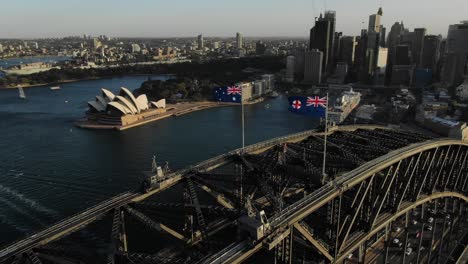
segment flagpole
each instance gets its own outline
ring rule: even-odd
[[[326,169],[326,160],[327,142],[328,124],[328,101],[329,103],[328,91],[326,97],[327,100],[325,112],[325,117],[324,144],[323,162],[322,167],[322,184],[324,184],[326,180],[327,177],[325,167]]]
[[[245,143],[245,139],[244,124],[244,109],[243,96],[242,85],[240,86],[241,90],[241,105],[242,111],[241,109],[242,115],[242,152],[244,152]]]

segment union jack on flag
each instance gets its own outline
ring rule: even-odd
[[[321,98],[318,96],[314,96],[316,97],[307,97],[307,106],[314,106],[316,109],[319,106],[325,108],[326,108],[327,100],[327,98],[325,97]]]
[[[238,86],[231,86],[227,88],[227,94],[230,95],[234,95],[238,94],[241,95],[242,91],[242,89]]]

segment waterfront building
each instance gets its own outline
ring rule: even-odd
[[[447,55],[442,75],[442,82],[447,86],[452,87],[457,85],[463,81],[464,76],[466,73],[466,66],[468,62],[468,21],[463,21],[459,24],[450,25],[449,28],[447,37],[446,50]]]
[[[286,60],[286,82],[290,82],[290,83],[294,82],[294,78],[295,68],[294,70],[295,64],[295,57],[293,56],[288,56]]]
[[[264,80],[255,80],[254,82],[253,93],[253,97],[259,97],[263,95],[264,94],[264,90],[266,85],[266,81]]]
[[[263,78],[261,79],[265,81],[265,86],[264,93],[268,93],[272,91],[274,88],[274,83],[275,79],[273,74],[265,74],[261,76]]]
[[[242,101],[248,101],[252,99],[253,93],[253,83],[251,82],[244,82],[237,85],[240,86],[242,91]]]
[[[242,49],[243,47],[243,37],[241,33],[237,32],[236,35],[236,45],[237,49]]]
[[[317,84],[321,83],[323,59],[324,59],[323,52],[317,49],[312,50],[306,51],[305,55],[304,72],[304,82],[306,83]]]
[[[98,124],[122,126],[131,124],[140,121],[148,119],[166,112],[165,98],[157,102],[149,102],[145,94],[143,94],[137,97],[134,96],[133,93],[126,88],[122,87],[118,95],[115,95],[107,89],[101,89],[101,95],[96,96],[94,101],[89,101],[88,104],[89,109],[86,113],[87,120]]]
[[[198,50],[203,50],[204,48],[204,41],[203,36],[201,33],[199,36],[198,34],[197,40]]]
[[[434,73],[438,72],[438,67],[440,56],[440,47],[442,38],[439,34],[439,36],[432,35],[428,35],[424,37],[423,51],[422,54],[421,63],[421,67],[432,70],[433,74]]]

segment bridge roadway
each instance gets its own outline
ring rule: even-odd
[[[62,236],[80,228],[104,215],[107,212],[113,209],[126,204],[138,195],[130,192],[126,192],[103,202],[97,205],[57,223],[54,225],[12,245],[0,251],[0,260],[9,258],[9,257],[26,252],[39,245],[45,244]]]
[[[449,145],[461,145],[468,146],[468,143],[452,139],[438,139],[414,144],[408,146],[391,152],[361,166],[326,185],[293,204],[287,207],[278,214],[269,219],[271,226],[271,230],[276,230],[282,227],[291,226],[314,211],[331,201],[345,191],[358,184],[367,178],[387,167],[398,162],[400,160],[414,155],[423,151]],[[262,248],[262,242],[274,239],[276,233],[272,232],[261,241],[255,244],[253,247],[243,241],[236,245],[232,245],[227,253],[222,251],[222,254],[217,254],[211,257],[210,260],[202,263],[240,263]],[[468,197],[461,196],[458,198],[462,198],[468,203]],[[347,251],[352,251],[356,248],[352,248]]]

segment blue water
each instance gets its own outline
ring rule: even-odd
[[[33,63],[38,62],[53,63],[69,60],[70,60],[70,57],[66,56],[37,56],[35,57],[20,57],[16,58],[0,59],[0,68],[6,68],[17,65],[24,64]]]
[[[173,117],[124,131],[100,131],[79,129],[73,126],[73,120],[83,117],[87,106],[86,102],[101,92],[100,88],[104,87],[116,92],[122,85],[135,90],[148,76],[134,76],[111,79],[86,81],[59,85],[63,89],[53,92],[47,87],[38,87],[25,89],[27,100],[19,99],[17,90],[0,90],[0,235],[0,246],[25,236],[49,224],[121,192],[135,188],[139,185],[141,172],[150,168],[152,155],[156,154],[159,161],[168,161],[173,171],[240,147],[241,142],[241,132],[240,128],[241,116],[240,107],[229,107],[209,109],[178,117]],[[292,114],[287,109],[287,97],[280,97],[245,107],[246,129],[246,143],[250,144],[279,136],[315,128],[318,120]],[[165,76],[152,77],[164,80]]]

